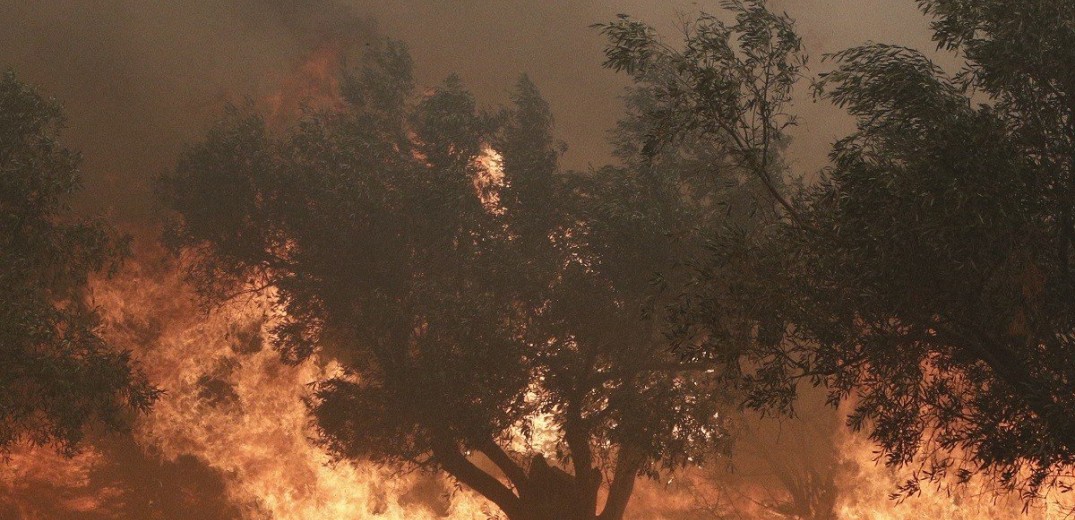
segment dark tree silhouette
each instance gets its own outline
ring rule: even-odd
[[[858,131],[836,143],[821,182],[791,198],[772,190],[774,204],[783,210],[782,226],[728,240],[718,237],[711,255],[694,267],[699,281],[672,311],[675,339],[690,355],[711,358],[717,352],[733,367],[746,365],[742,380],[750,407],[790,409],[800,379],[828,385],[834,402],[854,395],[853,427],[867,428],[894,464],[923,463],[922,477],[968,476],[987,471],[1003,485],[1033,495],[1075,461],[1075,302],[1072,281],[1075,182],[1075,7],[1061,0],[1023,2],[923,0],[918,5],[931,17],[939,47],[962,54],[966,68],[951,77],[917,50],[873,43],[831,55],[833,70],[821,76],[816,92],[858,118]],[[778,101],[787,101],[795,69],[776,57],[798,49],[790,21],[770,13],[762,2],[727,2],[741,14],[732,29],[708,17],[700,18],[684,52],[665,47],[642,26],[618,23],[609,52],[610,66],[631,72],[672,64],[657,113],[663,118],[655,143],[673,142],[684,130],[699,130],[728,143],[732,156],[764,180],[774,172],[766,167],[766,138],[782,127]],[[744,320],[757,326],[751,342],[727,342],[727,320]],[[737,52],[725,35],[738,29],[747,52]]]
[[[133,367],[128,353],[114,350],[99,336],[97,314],[84,295],[89,275],[113,268],[122,257],[127,245],[99,221],[77,221],[67,214],[66,198],[79,187],[78,155],[56,142],[63,118],[58,104],[40,96],[8,71],[0,77],[0,286],[5,290],[0,305],[0,449],[10,448],[14,443],[53,444],[68,453],[75,451],[89,424],[99,422],[111,428],[122,428],[131,411],[145,411],[157,393]]]
[[[197,257],[190,274],[209,297],[224,298],[239,288],[273,287],[288,318],[276,331],[276,344],[286,359],[300,360],[319,347],[344,362],[348,373],[317,384],[310,406],[327,448],[338,456],[441,470],[492,501],[511,519],[622,519],[637,477],[698,461],[727,441],[718,408],[727,401],[725,386],[666,350],[657,322],[643,319],[654,272],[672,259],[671,221],[660,212],[647,177],[635,169],[608,168],[582,175],[560,171],[549,109],[529,79],[520,79],[508,109],[484,114],[454,76],[424,95],[415,95],[409,55],[401,44],[388,41],[370,47],[359,68],[345,75],[343,110],[310,112],[282,135],[271,135],[258,115],[237,109],[186,154],[176,170],[162,179],[161,194],[178,215],[172,242]],[[526,445],[539,433],[551,442],[542,452]],[[536,417],[545,419],[551,432],[534,431]]]
[[[830,174],[812,194],[808,218],[820,231],[808,244],[804,274],[817,280],[808,296],[818,310],[804,326],[823,345],[811,363],[829,376],[835,392],[859,394],[851,425],[873,424],[872,435],[898,464],[937,446],[943,451],[929,460],[930,474],[992,472],[1005,485],[1033,493],[1059,470],[1075,464],[1075,287],[1072,283],[1072,212],[1075,196],[1075,7],[1064,1],[1024,2],[1017,8],[1006,2],[922,1],[921,8],[934,17],[934,36],[941,47],[961,52],[967,59],[966,69],[951,78],[920,53],[877,43],[834,54],[835,70],[822,78],[817,90],[859,119],[858,131],[835,144]],[[968,454],[965,464],[951,455],[952,448]]]

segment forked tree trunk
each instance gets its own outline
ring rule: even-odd
[[[507,476],[513,487],[507,486],[497,478],[473,464],[460,452],[440,443],[433,452],[443,469],[458,480],[494,503],[511,520],[622,520],[631,495],[641,459],[631,454],[632,450],[623,450],[619,455],[606,502],[600,514],[596,510],[594,498],[601,482],[601,472],[594,468],[582,479],[548,463],[539,455],[532,458],[528,472],[524,471],[496,445],[486,446],[482,450]]]

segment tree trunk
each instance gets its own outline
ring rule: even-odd
[[[629,447],[621,447],[617,459],[613,480],[610,485],[609,494],[604,509],[598,519],[603,520],[621,520],[626,510],[643,458],[637,451]]]
[[[531,459],[529,471],[525,471],[497,445],[487,445],[480,448],[508,478],[514,489],[509,488],[498,478],[475,465],[455,446],[448,442],[434,442],[434,456],[444,471],[492,502],[511,520],[621,520],[626,509],[642,459],[629,449],[622,449],[617,458],[617,464],[604,509],[599,516],[596,511],[596,492],[601,482],[601,472],[593,467],[580,478],[548,463],[542,455],[536,455]]]

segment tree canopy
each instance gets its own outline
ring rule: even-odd
[[[56,138],[64,120],[58,103],[44,98],[10,72],[0,74],[0,285],[4,290],[0,312],[0,450],[21,442],[55,445],[67,453],[75,451],[89,425],[99,423],[111,428],[123,427],[131,411],[145,411],[157,394],[133,366],[128,352],[114,350],[98,335],[98,317],[85,295],[88,276],[113,268],[123,258],[126,244],[99,220],[76,220],[67,213],[66,200],[79,187],[78,154],[63,147]]]
[[[845,109],[859,121],[856,132],[834,144],[830,164],[817,184],[774,202],[786,210],[777,230],[744,234],[732,241],[718,237],[708,257],[691,268],[698,281],[671,310],[674,340],[691,356],[724,359],[732,370],[746,365],[742,379],[749,407],[790,410],[800,379],[828,386],[834,403],[848,398],[853,406],[851,426],[867,429],[894,464],[923,463],[922,477],[968,476],[983,470],[1032,497],[1073,462],[1073,293],[1071,283],[1075,92],[1075,12],[1067,1],[1045,0],[1024,2],[920,0],[922,12],[932,17],[937,46],[965,57],[965,68],[951,76],[915,49],[871,43],[828,56],[831,67],[814,85],[819,96]],[[728,51],[724,40],[705,37],[727,29],[704,18],[687,50],[670,49],[645,30],[621,22],[608,53],[609,66],[630,72],[673,63],[662,113],[663,142],[672,142],[677,128],[698,128],[731,144],[731,155],[765,178],[758,147],[735,147],[780,125],[779,111],[765,112],[742,74],[753,63],[770,63]],[[797,49],[791,24],[786,31],[764,32],[741,40],[766,50]],[[726,323],[744,317],[757,327],[747,341],[728,343]],[[776,66],[773,81],[787,95],[793,69]],[[727,2],[744,13],[769,13],[762,2]]]
[[[347,372],[317,384],[310,407],[326,446],[338,456],[442,470],[495,503],[510,518],[622,518],[637,477],[699,461],[728,443],[721,410],[729,401],[728,388],[697,365],[669,352],[657,321],[645,318],[656,273],[674,261],[680,238],[673,233],[697,207],[643,162],[582,173],[561,171],[549,107],[526,76],[518,81],[509,108],[483,112],[455,76],[425,94],[416,93],[409,56],[402,44],[386,40],[370,47],[359,66],[343,78],[344,109],[307,111],[292,128],[274,134],[253,110],[237,108],[188,151],[176,170],[161,179],[161,196],[176,213],[172,245],[193,255],[191,278],[213,299],[270,286],[286,316],[276,330],[276,344],[286,359],[298,361],[318,348],[342,361]],[[621,136],[628,142],[645,123],[627,118]]]
[[[867,429],[894,464],[923,463],[926,479],[984,471],[1032,497],[1075,460],[1071,279],[1075,143],[1075,10],[1059,0],[1021,2],[921,0],[939,46],[965,58],[965,69],[949,75],[917,50],[871,43],[834,54],[814,90],[858,119],[857,131],[835,143],[821,181],[802,188],[780,158],[793,119],[787,109],[808,63],[792,20],[757,1],[724,1],[733,19],[704,15],[686,26],[682,46],[668,45],[647,26],[626,16],[596,27],[609,39],[606,66],[629,74],[636,84],[614,139],[621,164],[583,173],[561,171],[548,107],[528,80],[519,81],[510,108],[485,112],[454,77],[426,94],[416,94],[409,57],[400,43],[381,42],[345,80],[343,110],[311,111],[283,134],[272,133],[251,110],[235,109],[162,180],[162,195],[178,216],[172,243],[195,254],[191,275],[209,296],[225,297],[240,287],[274,290],[287,317],[277,330],[278,346],[287,359],[300,360],[319,347],[345,362],[347,373],[318,385],[310,405],[327,446],[337,455],[440,469],[489,498],[511,518],[621,518],[636,476],[691,462],[727,442],[720,411],[733,398],[754,409],[792,411],[800,380],[828,387],[832,403],[850,401],[852,426]],[[538,416],[553,426],[552,450],[528,448]],[[597,514],[601,485],[609,498]]]
[[[871,42],[826,56],[812,92],[854,118],[855,130],[832,144],[827,167],[808,185],[783,159],[793,124],[792,96],[808,75],[806,54],[792,19],[759,0],[723,0],[724,14],[699,14],[673,43],[627,15],[592,27],[607,39],[604,66],[630,77],[624,114],[611,134],[616,163],[581,172],[564,170],[550,107],[526,75],[515,84],[506,107],[484,108],[455,75],[428,89],[417,86],[408,49],[398,41],[377,40],[339,77],[339,102],[307,107],[287,126],[249,105],[233,107],[160,178],[158,195],[172,213],[165,240],[182,258],[189,279],[211,303],[256,291],[274,300],[273,343],[286,363],[302,363],[318,353],[341,363],[338,375],[312,384],[307,404],[320,441],[333,456],[445,473],[489,500],[511,520],[616,520],[624,518],[636,482],[723,454],[732,445],[730,422],[737,407],[792,414],[803,383],[824,388],[832,405],[845,404],[852,429],[866,430],[890,464],[921,468],[901,491],[915,493],[923,479],[986,477],[1033,500],[1058,484],[1069,488],[1075,453],[1075,13],[1071,0],[917,0],[939,50],[958,57],[963,68],[948,72],[920,50]],[[119,429],[160,395],[126,353],[106,342],[88,289],[96,276],[110,276],[128,254],[128,241],[99,219],[78,219],[67,203],[80,186],[79,155],[61,144],[62,109],[8,72],[0,76],[0,365],[0,456],[16,444],[52,445],[71,455],[95,425]],[[836,507],[836,488],[830,471],[780,470],[791,499],[780,510],[825,517]]]
[[[917,51],[875,43],[834,54],[835,70],[822,78],[817,91],[859,119],[858,131],[835,144],[830,173],[811,195],[810,217],[828,241],[810,248],[817,292],[811,298],[826,314],[809,326],[824,345],[815,363],[833,376],[835,390],[859,396],[852,423],[873,422],[873,435],[897,462],[905,462],[925,448],[940,447],[947,453],[929,461],[938,474],[952,469],[964,477],[977,470],[994,471],[1002,483],[1035,491],[1056,471],[1075,462],[1073,323],[1072,259],[1075,147],[1075,10],[1062,1],[1023,2],[1017,9],[1007,2],[922,1],[919,6],[934,18],[934,37],[940,47],[962,53],[967,66],[951,77]],[[969,463],[960,465],[950,456],[953,449],[969,453]]]

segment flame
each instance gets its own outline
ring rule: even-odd
[[[811,434],[802,419],[779,421],[784,438],[764,440],[754,447],[739,445],[731,460],[716,458],[702,468],[685,468],[662,480],[640,482],[628,510],[628,518],[704,519],[737,518],[757,520],[896,520],[938,519],[953,520],[1058,520],[1071,518],[1075,509],[1075,499],[1063,491],[1070,481],[1054,486],[1044,498],[1026,503],[1022,497],[999,489],[988,477],[980,476],[963,485],[943,481],[939,483],[923,482],[919,492],[896,501],[893,496],[899,485],[914,476],[913,466],[893,470],[879,461],[877,447],[864,434],[851,431],[843,420],[837,420],[834,427]],[[804,445],[830,443],[835,449],[829,457],[796,457]],[[816,507],[804,507],[803,495],[810,495],[810,488],[816,494]],[[789,483],[798,486],[799,497],[794,496]],[[844,405],[837,417],[845,417],[849,407]]]
[[[501,203],[499,190],[505,185],[505,173],[503,169],[503,158],[501,154],[490,146],[486,145],[482,147],[480,155],[475,160],[477,172],[474,177],[473,182],[476,193],[486,211],[498,215],[503,214],[506,210]]]
[[[120,348],[130,350],[153,382],[165,392],[150,414],[138,421],[133,434],[134,446],[147,457],[173,461],[190,456],[223,476],[227,501],[237,505],[243,518],[310,519],[336,518],[421,519],[427,518],[480,519],[495,517],[498,510],[485,500],[434,475],[403,472],[365,462],[333,461],[317,443],[304,402],[310,383],[341,373],[340,364],[316,355],[295,367],[284,364],[270,346],[272,324],[281,318],[271,293],[241,298],[205,312],[175,266],[166,267],[147,259],[130,263],[119,277],[93,282],[92,302],[102,311],[105,338]],[[12,506],[18,518],[53,518],[58,514],[93,511],[123,490],[92,485],[92,475],[101,472],[108,456],[91,444],[78,456],[69,460],[47,449],[16,449],[7,464],[0,464],[0,517],[6,517],[5,506]],[[303,108],[332,109],[341,105],[340,79],[345,44],[330,40],[319,45],[279,81],[277,90],[261,100],[269,125],[278,129],[300,115]],[[503,181],[502,158],[488,147],[476,161],[475,188],[489,211],[498,211],[497,189]],[[67,513],[41,510],[36,504],[45,501],[36,495],[55,495],[59,489],[64,500],[54,508]],[[197,494],[198,490],[182,488],[180,494]],[[149,252],[150,259],[161,256],[159,252]]]
[[[266,120],[271,127],[280,128],[300,115],[304,106],[316,109],[332,109],[342,106],[340,78],[345,65],[344,52],[347,46],[341,41],[329,40],[318,45],[296,64],[290,72],[275,82],[279,85],[276,90],[262,99],[262,104],[266,114]]]
[[[205,313],[192,306],[193,296],[175,271],[162,275],[145,273],[137,264],[123,277],[97,287],[94,298],[107,312],[108,334],[115,343],[137,349],[139,360],[166,394],[135,432],[139,443],[171,459],[190,453],[228,476],[228,495],[242,507],[245,516],[290,519],[351,518],[417,519],[449,516],[453,518],[486,518],[487,503],[468,493],[458,493],[447,503],[436,502],[449,489],[438,481],[426,498],[420,495],[432,477],[418,474],[400,474],[374,464],[331,460],[315,441],[303,399],[310,383],[339,373],[339,364],[316,356],[296,366],[284,365],[270,345],[269,329],[280,316],[269,293],[237,299]],[[157,336],[148,349],[143,343],[148,336]]]
[[[340,365],[318,355],[296,366],[285,365],[270,347],[272,323],[282,317],[270,294],[243,297],[205,312],[196,305],[194,292],[181,280],[180,269],[153,267],[144,262],[130,264],[119,277],[93,282],[93,299],[103,312],[106,338],[122,348],[131,349],[152,380],[167,392],[151,413],[136,423],[133,449],[172,462],[190,456],[222,475],[226,497],[243,518],[311,520],[327,519],[484,519],[496,516],[497,510],[479,496],[445,482],[441,477],[412,472],[406,473],[366,462],[332,461],[315,441],[303,400],[311,382],[338,374]],[[1024,512],[1020,497],[996,497],[986,482],[972,481],[967,488],[924,485],[920,493],[896,503],[889,496],[909,475],[907,470],[894,471],[876,462],[876,449],[867,438],[842,426],[819,435],[818,442],[832,441],[837,446],[832,475],[837,497],[830,516],[805,517],[780,507],[790,501],[790,494],[770,477],[725,471],[727,460],[717,459],[705,468],[684,469],[660,481],[641,480],[627,514],[633,519],[720,518],[778,519],[905,520],[924,518],[1057,520],[1069,517],[1075,503],[1057,494]],[[113,454],[93,446],[69,460],[46,448],[16,450],[0,468],[0,518],[49,519],[112,509],[130,490],[93,485],[93,477]],[[515,438],[513,447],[518,453],[550,452],[559,434],[546,416],[535,416],[529,425],[530,439]],[[758,451],[784,458],[793,448],[782,444]],[[179,493],[197,495],[198,488],[182,488]],[[198,496],[183,496],[179,500],[197,503]]]
[[[924,482],[919,493],[898,502],[891,500],[891,495],[898,485],[914,476],[911,469],[890,469],[877,461],[877,448],[865,437],[842,428],[836,435],[841,448],[841,471],[837,484],[842,491],[837,502],[838,518],[848,520],[914,520],[924,518],[941,518],[957,520],[988,519],[1060,520],[1070,518],[1075,503],[1070,498],[1054,493],[1029,504],[1024,514],[1024,501],[1018,495],[1006,494],[990,485],[987,479],[973,479],[965,486],[950,486],[943,482],[936,484]]]
[[[296,366],[285,365],[270,345],[269,329],[279,316],[269,294],[245,297],[205,312],[196,305],[195,296],[176,270],[147,269],[143,264],[131,264],[119,278],[94,283],[93,300],[102,309],[106,338],[121,348],[130,349],[153,382],[166,392],[149,415],[139,420],[133,433],[137,449],[169,462],[192,456],[224,476],[226,499],[237,505],[242,518],[304,519],[487,519],[497,510],[477,495],[455,488],[438,476],[396,470],[366,462],[332,461],[316,442],[303,400],[311,383],[338,373],[339,364],[317,356]],[[92,446],[74,459],[65,459],[47,448],[17,450],[0,469],[0,517],[6,517],[4,507],[14,508],[16,518],[48,518],[97,509],[116,488],[93,489],[89,483],[106,458]],[[41,494],[63,497],[59,513],[41,512],[32,508]]]
[[[196,306],[193,291],[182,282],[178,269],[148,268],[146,263],[133,263],[116,279],[94,282],[93,299],[102,311],[108,340],[132,351],[153,380],[167,392],[152,412],[137,423],[134,433],[137,450],[172,461],[191,456],[223,476],[226,497],[244,518],[305,519],[483,519],[495,516],[497,510],[481,498],[431,475],[401,472],[366,462],[332,461],[315,442],[303,401],[309,383],[339,373],[339,364],[318,356],[296,366],[285,365],[270,347],[272,323],[281,317],[270,294],[241,298],[205,312]],[[967,488],[923,486],[921,493],[896,503],[889,496],[908,475],[907,471],[894,471],[876,462],[875,447],[862,435],[840,427],[828,433],[837,448],[833,481],[838,493],[831,516],[814,517],[847,520],[906,520],[922,518],[1055,520],[1068,517],[1074,504],[1055,496],[1024,511],[1019,497],[996,497],[986,482],[972,482]],[[756,519],[804,518],[775,506],[789,501],[787,490],[756,474],[727,472],[721,467],[728,461],[718,459],[706,468],[684,469],[661,481],[641,480],[628,512],[634,519],[719,518],[723,515]],[[46,448],[16,450],[0,468],[0,517],[56,519],[106,508],[129,490],[93,486],[91,480],[109,455],[93,445],[73,459],[65,459]],[[543,451],[556,440],[557,431],[540,415],[529,425],[534,437],[515,447],[518,452]],[[773,446],[768,454],[789,452],[788,446]],[[197,489],[182,489],[182,493],[198,493]]]
[[[405,473],[366,462],[332,461],[315,441],[304,402],[309,383],[340,373],[338,362],[316,356],[296,366],[285,365],[271,347],[271,325],[282,317],[270,293],[240,298],[205,312],[196,305],[194,292],[183,282],[178,268],[147,267],[148,262],[131,263],[119,277],[93,282],[93,299],[102,311],[107,339],[122,348],[130,349],[153,381],[167,392],[151,413],[136,423],[134,448],[171,462],[190,456],[222,475],[226,500],[235,505],[243,518],[304,519],[483,519],[495,516],[498,511],[483,499],[429,474]],[[867,438],[842,426],[818,436],[836,444],[833,477],[837,497],[830,516],[803,517],[779,506],[790,502],[790,494],[770,477],[724,471],[727,460],[718,459],[705,468],[684,469],[660,481],[641,480],[627,513],[634,519],[719,518],[723,515],[755,519],[911,520],[920,518],[1057,520],[1068,517],[1075,504],[1058,496],[1034,505],[1024,514],[1020,497],[996,497],[986,483],[973,481],[967,488],[924,485],[920,493],[897,503],[889,497],[909,471],[894,471],[876,462],[876,449]],[[93,446],[69,460],[46,448],[16,450],[0,468],[0,517],[48,519],[109,509],[129,490],[92,485],[93,476],[111,455]],[[529,423],[530,439],[517,432],[512,446],[518,453],[551,452],[559,435],[547,416],[535,416]],[[786,445],[757,450],[781,457],[794,450]],[[180,493],[197,494],[198,488],[183,488]],[[196,503],[197,495],[180,499]]]

